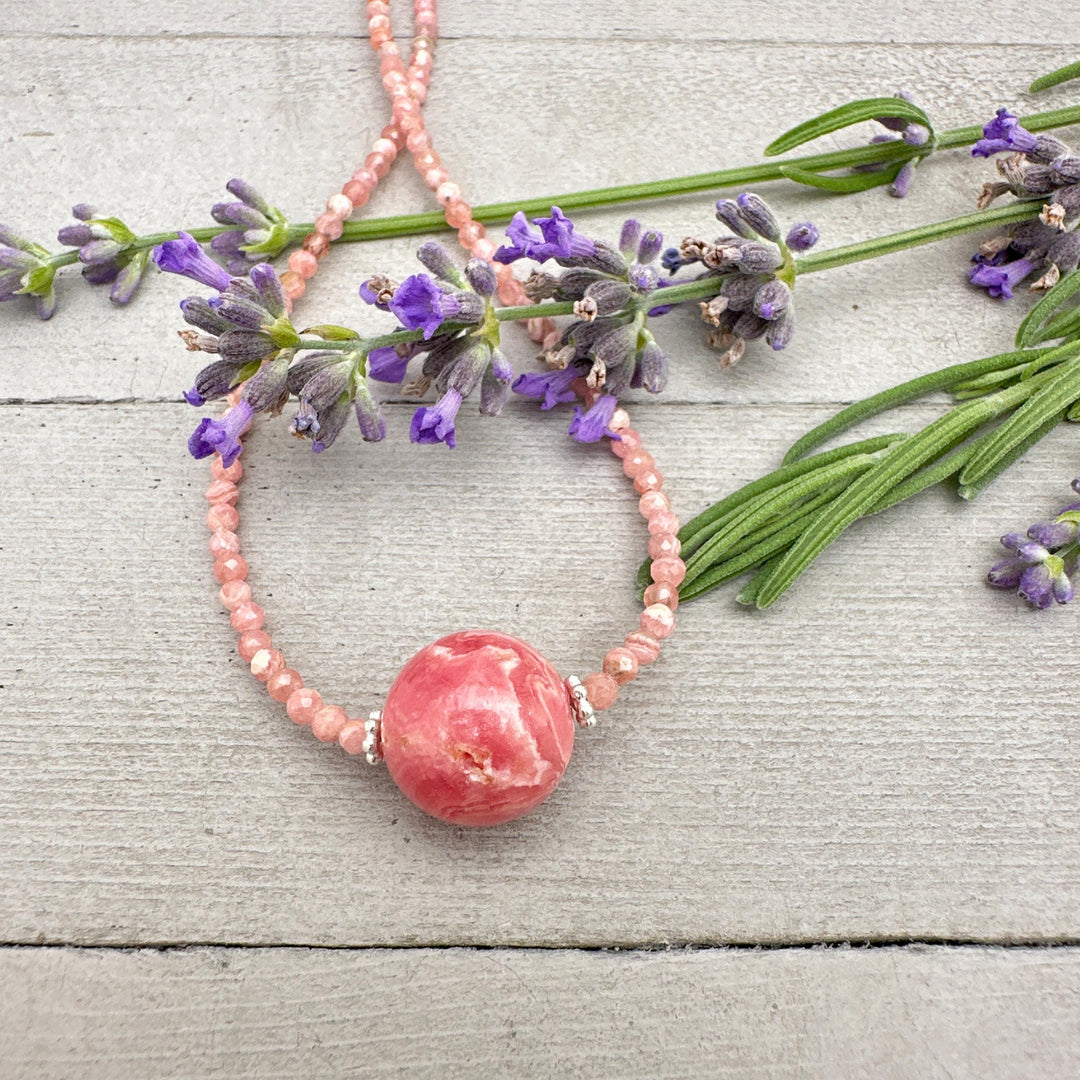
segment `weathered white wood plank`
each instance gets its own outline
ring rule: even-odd
[[[1080,1069],[1077,987],[1080,959],[1075,949],[908,948],[648,953],[382,950],[354,952],[315,950],[242,950],[215,948],[175,952],[11,949],[0,952],[5,1007],[0,1024],[0,1046],[9,1080],[221,1077],[256,1079],[330,1075],[370,1078],[548,1077],[758,1080],[805,1080],[871,1076],[883,1080],[997,1080],[1075,1076]]]
[[[1073,702],[1080,661],[1069,645],[1072,609],[1035,613],[981,583],[999,534],[1053,510],[1064,500],[1072,429],[1060,429],[972,507],[937,493],[853,530],[774,612],[740,612],[729,590],[684,607],[669,651],[580,744],[564,784],[536,815],[492,831],[452,830],[413,811],[387,780],[293,726],[236,661],[203,546],[203,468],[186,461],[181,446],[196,413],[184,405],[3,407],[0,442],[5,468],[0,564],[7,609],[0,631],[0,940],[136,944],[140,942],[593,944],[925,938],[1003,940],[1072,940],[1080,934],[1080,799]],[[388,442],[365,447],[351,434],[321,460],[287,437],[283,420],[259,429],[248,457],[244,525],[254,584],[286,655],[324,691],[360,714],[378,704],[403,660],[428,641],[460,627],[491,626],[531,640],[564,672],[587,670],[636,620],[631,576],[645,545],[633,500],[613,460],[560,434],[564,422],[518,405],[503,422],[463,415],[457,451],[403,446],[410,409],[392,407]],[[640,409],[639,421],[684,515],[775,464],[787,440],[827,414],[819,408],[685,407]],[[889,420],[914,424],[932,414],[923,408]]]
[[[1022,0],[1000,0],[992,12],[962,3],[937,4],[924,0],[895,5],[794,0],[770,5],[767,11],[750,0],[733,0],[721,10],[696,0],[669,0],[665,2],[629,0],[593,5],[564,0],[538,5],[520,0],[481,3],[445,0],[438,6],[442,38],[487,37],[498,40],[572,39],[601,43],[610,39],[677,41],[692,48],[700,41],[876,42],[1041,43],[1062,46],[1079,41],[1074,20],[1067,18],[1037,18]],[[286,5],[211,5],[202,0],[159,0],[150,6],[133,0],[117,0],[86,6],[67,0],[9,0],[15,16],[6,32],[21,35],[99,37],[103,35],[165,37],[248,36],[311,39],[367,35],[363,0],[302,0]],[[411,5],[394,0],[394,26],[406,39],[411,30]]]
[[[76,42],[46,38],[27,49],[10,37],[0,88],[0,135],[7,147],[0,183],[0,218],[46,241],[76,200],[89,200],[143,231],[179,224],[203,224],[231,174],[249,178],[296,220],[311,219],[382,126],[386,106],[365,43],[343,39],[297,49],[287,40],[151,38]],[[1024,78],[1004,79],[1000,51],[984,47],[829,46],[697,43],[694,50],[703,73],[742,68],[785,72],[784,93],[770,81],[743,79],[720,97],[712,75],[690,78],[673,106],[672,75],[685,69],[685,44],[620,41],[576,41],[452,40],[440,53],[427,114],[438,148],[471,199],[478,202],[695,172],[754,160],[770,137],[814,112],[854,97],[906,87],[930,104],[940,124],[971,123],[1005,100],[1017,103]],[[781,358],[756,349],[738,369],[721,374],[692,312],[671,315],[659,333],[676,360],[669,400],[742,402],[851,400],[947,361],[959,361],[1007,346],[1028,298],[997,304],[967,288],[963,276],[975,239],[963,239],[806,279],[799,287],[798,340]],[[191,290],[175,280],[153,280],[130,308],[119,312],[75,276],[61,282],[61,311],[43,327],[22,302],[0,305],[0,400],[176,399],[198,365],[175,341],[176,301]],[[847,201],[774,184],[767,191],[786,221],[816,218],[828,246],[968,211],[991,167],[953,151],[924,166],[910,197],[901,203],[878,192]],[[374,270],[412,272],[414,240],[343,249],[314,283],[297,317],[354,323],[373,333],[387,321],[357,300],[356,285]],[[638,215],[676,241],[690,231],[716,232],[711,196],[698,196],[639,207]],[[430,208],[430,196],[404,161],[369,206],[374,214]],[[1033,73],[1061,62],[1060,48],[1017,47],[1007,61]],[[481,75],[499,62],[514,70],[514,97],[487,93]],[[626,210],[582,215],[583,226],[613,236]],[[521,367],[532,350],[509,330],[510,352]],[[589,96],[583,104],[580,71],[589,71]],[[1067,100],[1068,86],[1048,102]]]

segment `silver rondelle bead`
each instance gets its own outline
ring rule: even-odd
[[[369,718],[365,722],[365,735],[362,746],[368,765],[377,765],[382,761],[383,757],[381,741],[381,724],[382,714],[381,710],[374,710],[369,714]]]
[[[578,677],[571,675],[565,680],[571,696],[571,702],[577,722],[581,727],[591,727],[595,725],[596,719],[595,711],[588,699],[586,688]]]

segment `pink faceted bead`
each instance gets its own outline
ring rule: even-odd
[[[395,120],[402,129],[406,130],[402,121],[407,117],[415,117],[420,115],[420,105],[411,98],[407,96],[403,96],[395,99],[393,106],[393,115]],[[365,162],[369,167],[373,167],[369,162]]]
[[[369,0],[366,10],[366,14],[369,19],[377,15],[388,15],[389,11],[389,4],[384,0]]]
[[[353,208],[351,201],[344,195],[340,193],[336,193],[327,199],[326,208],[327,212],[343,220],[347,218],[351,215]],[[393,143],[388,143],[392,149],[393,151]],[[386,142],[386,140],[379,140]]]
[[[398,151],[405,147],[406,141],[406,135],[397,124],[391,123],[383,127],[380,134],[394,143]]]
[[[211,473],[214,478],[220,480],[228,480],[238,484],[243,475],[243,467],[239,459],[235,460],[232,464],[227,467],[223,465],[220,455],[215,454],[211,462]]]
[[[387,14],[379,13],[369,17],[369,30],[373,32],[377,30],[384,29],[389,30],[391,27],[391,23]]]
[[[415,154],[413,159],[415,168],[422,174],[441,165],[441,160],[434,150],[428,149]]]
[[[343,232],[343,223],[341,219],[329,213],[323,213],[316,218],[314,223],[316,230],[326,236],[332,241],[339,239]]]
[[[606,654],[602,666],[603,673],[611,676],[620,686],[634,679],[639,669],[639,663],[635,655],[628,649],[624,647],[617,647],[612,649]]]
[[[251,659],[250,664],[251,673],[259,682],[267,682],[270,677],[285,666],[284,657],[278,650],[265,648],[257,651]]]
[[[378,183],[378,178],[373,171],[365,167],[362,167],[354,172],[352,179],[357,182],[363,184],[371,190],[374,190]]]
[[[241,580],[247,577],[248,569],[245,559],[239,555],[229,555],[216,561],[214,567],[214,574],[218,581],[222,583],[234,580]]]
[[[602,711],[612,706],[618,698],[618,684],[615,678],[602,672],[596,672],[585,676],[582,680],[589,702],[595,710]]]
[[[436,190],[436,198],[441,206],[446,207],[450,202],[460,200],[462,194],[459,185],[451,181],[447,181]]]
[[[658,658],[660,651],[659,641],[652,636],[642,631],[635,631],[626,635],[624,642],[626,648],[634,654],[640,665],[644,666],[652,663]]]
[[[677,533],[681,527],[681,523],[678,517],[668,509],[662,509],[652,514],[648,521],[648,530],[651,536],[661,535],[667,533]]]
[[[210,551],[217,558],[239,553],[240,547],[239,538],[235,532],[219,529],[212,534],[209,544]]]
[[[650,537],[648,548],[650,557],[654,560],[661,559],[667,556],[678,556],[681,551],[681,543],[676,534],[664,532],[655,534]]]
[[[634,477],[634,489],[640,493],[651,490],[659,490],[663,484],[663,475],[658,471],[654,469],[640,472]]]
[[[675,612],[678,606],[678,596],[677,587],[666,581],[658,581],[647,587],[644,592],[643,600],[646,607],[656,604],[663,604]]]
[[[346,753],[354,756],[364,753],[363,745],[366,737],[365,724],[360,721],[353,720],[346,723],[337,736],[338,743]]]
[[[387,93],[393,96],[403,93],[407,93],[407,79],[404,71],[401,67],[399,62],[397,66],[383,73],[381,80],[383,86]]]
[[[497,249],[496,245],[489,239],[485,237],[478,240],[472,245],[471,252],[474,257],[483,259],[489,261],[494,257]]]
[[[407,89],[410,96],[420,104],[427,100],[428,90],[426,82],[418,76],[407,80]]]
[[[652,455],[639,448],[630,451],[623,458],[623,471],[628,477],[633,478],[644,472],[653,469],[655,463]]]
[[[339,706],[330,705],[321,707],[314,715],[311,722],[312,731],[316,738],[324,742],[336,741],[340,733],[348,721],[348,717],[344,709]]]
[[[372,153],[381,155],[386,159],[388,163],[392,163],[397,157],[397,147],[393,140],[381,136],[372,143]]]
[[[223,583],[219,591],[219,599],[222,605],[231,612],[235,610],[250,600],[252,595],[251,586],[244,580],[232,580]],[[255,627],[245,627],[241,629],[259,629]]]
[[[402,129],[408,134],[424,129],[424,120],[420,114],[402,116],[400,123]],[[408,92],[408,86],[405,91]]]
[[[623,431],[630,428],[630,418],[626,410],[618,407],[613,413],[608,425],[609,428],[622,434]]]
[[[658,640],[662,640],[671,634],[675,625],[675,618],[671,609],[664,604],[654,604],[644,609],[640,617],[640,625],[642,630]]]
[[[250,662],[258,651],[271,649],[271,637],[263,631],[246,632],[240,636],[237,647],[238,654],[246,662]]]
[[[287,702],[292,694],[303,687],[303,680],[299,673],[291,668],[284,667],[270,676],[267,682],[267,690],[273,699],[280,702]]]
[[[429,149],[432,145],[432,141],[429,134],[425,129],[408,134],[406,141],[406,146],[411,153],[416,153],[422,150]]]
[[[453,228],[457,229],[471,220],[471,206],[462,200],[458,199],[449,201],[445,205],[445,217],[448,224]]]
[[[379,28],[371,32],[370,37],[370,43],[372,48],[376,51],[393,38],[389,29]]]
[[[445,168],[440,165],[423,172],[422,177],[423,181],[427,187],[433,191],[437,189],[441,184],[449,180],[449,175]]]
[[[372,152],[367,155],[364,162],[364,166],[374,172],[377,178],[382,178],[388,173],[390,166],[390,159],[385,155],[380,153]]]
[[[628,428],[618,431],[620,438],[610,440],[610,447],[613,454],[618,457],[624,459],[629,454],[640,449],[642,445],[642,440],[640,435],[636,430]]]
[[[299,248],[291,253],[288,260],[288,265],[291,270],[307,280],[313,277],[318,269],[318,259],[309,251]]]
[[[663,581],[668,582],[677,587],[684,579],[686,575],[686,565],[680,558],[673,556],[654,557],[649,571],[653,581]]]
[[[322,698],[318,691],[311,688],[303,687],[293,692],[287,700],[286,707],[288,715],[295,723],[307,725],[311,723],[314,716],[322,706]]]
[[[458,231],[459,242],[466,248],[471,248],[477,242],[486,236],[486,228],[482,223],[472,220],[461,227]]]
[[[303,296],[306,289],[306,282],[300,275],[290,270],[281,275],[280,282],[287,299],[295,300]],[[335,218],[329,218],[340,228],[341,222]],[[316,225],[319,220],[328,218],[328,215],[321,215],[320,219],[316,219]],[[325,230],[319,229],[320,234]]]
[[[358,181],[354,180],[350,180],[343,185],[342,192],[350,201],[353,206],[358,208],[366,204],[370,197],[371,189]]]
[[[639,511],[645,518],[649,519],[660,510],[670,510],[670,502],[667,495],[660,491],[649,491],[642,494],[639,500]],[[666,531],[677,531],[677,527],[675,530],[663,530]]]
[[[240,518],[238,510],[230,504],[216,504],[210,507],[206,517],[206,522],[211,531],[221,530],[234,531],[239,524]]]
[[[404,666],[388,695],[382,717],[382,748],[389,771],[404,794],[426,812],[456,825],[493,825],[519,817],[546,799],[561,778],[572,752],[575,724],[565,682],[544,658],[525,643],[495,632],[467,631],[448,636],[421,650]]]
[[[265,613],[262,607],[250,599],[240,604],[232,610],[230,622],[234,629],[240,632],[246,632],[261,629],[265,621]]]

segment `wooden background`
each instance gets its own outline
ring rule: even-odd
[[[982,583],[1000,534],[1056,510],[1080,466],[1072,429],[1057,431],[971,506],[938,491],[853,529],[772,612],[744,612],[725,589],[681,609],[670,649],[579,744],[564,784],[532,817],[492,830],[451,829],[414,811],[385,777],[296,729],[237,661],[204,546],[204,468],[183,453],[196,412],[178,401],[198,363],[175,339],[181,284],[156,278],[121,312],[73,276],[62,280],[58,315],[43,326],[21,302],[0,307],[0,573],[5,597],[0,644],[0,1072],[10,1078],[291,1077],[1071,1077],[1080,1073],[1080,788],[1077,776],[1075,609],[1037,613]],[[1038,19],[1029,4],[816,3],[445,2],[427,122],[448,168],[475,204],[747,163],[789,125],[848,99],[908,89],[942,127],[984,120],[1002,103],[1026,110],[1075,102],[1075,86],[1028,98],[1029,79],[1075,57],[1080,31],[1074,3]],[[587,672],[635,620],[634,576],[645,533],[613,460],[564,436],[567,419],[515,401],[497,421],[463,410],[456,451],[407,444],[410,403],[388,405],[389,439],[368,447],[350,430],[322,460],[288,437],[282,421],[259,426],[246,459],[244,539],[274,635],[302,673],[361,715],[379,704],[402,662],[431,639],[463,627],[490,626],[528,639],[565,672]],[[212,4],[204,0],[9,0],[0,34],[0,219],[48,243],[74,201],[90,201],[140,230],[203,224],[229,176],[245,176],[295,220],[308,220],[355,166],[386,117],[360,5],[347,0]],[[964,286],[970,237],[801,281],[797,342],[779,357],[755,347],[737,369],[721,372],[692,313],[669,315],[658,331],[674,362],[669,391],[632,408],[684,517],[776,464],[786,444],[839,405],[935,367],[1005,349],[1029,297],[997,304]],[[991,167],[956,151],[925,164],[905,202],[875,192],[843,201],[774,184],[761,187],[787,221],[814,217],[828,246],[968,211]],[[387,323],[355,294],[367,272],[409,273],[414,239],[337,250],[297,310],[307,322],[341,321],[375,333]],[[710,195],[635,208],[671,238],[713,228]],[[402,162],[368,207],[375,214],[427,209],[429,195]],[[614,236],[625,210],[580,214],[587,230]],[[532,368],[532,349],[518,330],[506,342],[519,371]],[[887,420],[913,428],[940,411],[931,403]]]

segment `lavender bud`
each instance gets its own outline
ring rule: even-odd
[[[269,335],[260,331],[240,329],[227,329],[218,338],[218,350],[222,357],[240,365],[263,360],[278,353],[278,348]]]
[[[314,452],[321,453],[334,442],[346,423],[350,409],[350,403],[348,395],[341,395],[326,412],[318,417],[318,430],[312,432],[314,439],[312,447]]]
[[[495,274],[490,263],[485,259],[473,258],[466,264],[465,275],[470,285],[476,293],[486,298],[494,294],[497,283]]]
[[[626,258],[631,258],[635,249],[638,245],[641,229],[640,223],[634,219],[628,219],[623,223],[619,243],[619,249]]]
[[[80,203],[73,206],[71,210],[72,216],[81,221],[87,221],[97,216],[97,209],[88,203]]]
[[[241,179],[233,178],[226,185],[226,189],[244,203],[257,210],[268,218],[275,218],[275,211],[254,188]]]
[[[1055,159],[1050,166],[1052,177],[1061,185],[1080,182],[1080,156],[1066,155]]]
[[[747,341],[754,340],[763,336],[769,328],[770,323],[749,311],[740,315],[733,327],[733,333],[738,337]]]
[[[635,325],[630,324],[611,331],[598,340],[591,351],[594,358],[603,364],[605,368],[612,369],[625,362],[636,349],[638,331]]]
[[[385,437],[386,427],[380,406],[365,383],[361,382],[356,388],[355,411],[363,440],[369,442],[380,441]]]
[[[197,375],[194,384],[194,392],[205,401],[223,397],[231,391],[235,384],[240,368],[236,365],[227,361],[217,360],[204,367]]]
[[[778,318],[788,308],[791,298],[791,291],[785,283],[776,279],[770,279],[754,293],[752,307],[755,314],[768,321]]]
[[[672,274],[682,267],[683,262],[678,248],[670,247],[664,251],[661,260],[661,265]]]
[[[783,261],[779,251],[774,245],[749,241],[739,241],[740,254],[738,262],[740,272],[748,274],[770,273],[780,267]]]
[[[1055,549],[1070,543],[1077,537],[1077,525],[1070,521],[1061,521],[1052,520],[1034,523],[1028,530],[1027,536],[1047,549]]]
[[[0,247],[0,269],[9,270],[18,270],[22,274],[36,266],[38,260],[31,254],[15,248]]]
[[[119,305],[125,305],[132,299],[140,284],[149,263],[150,249],[145,249],[135,253],[119,272],[110,293],[110,300]]]
[[[610,275],[620,277],[627,272],[627,262],[618,251],[602,241],[595,241],[595,250],[591,255],[573,259],[560,260],[571,266],[577,265],[590,267]]]
[[[454,262],[449,252],[441,243],[432,240],[424,243],[418,250],[416,254],[420,262],[438,278],[451,284],[457,285],[461,284],[461,274]]]
[[[584,296],[590,286],[600,281],[611,280],[607,276],[593,270],[582,268],[573,268],[564,272],[556,281],[555,287],[551,295],[563,300],[572,300],[579,299]]]
[[[211,215],[214,220],[221,224],[240,226],[247,229],[261,229],[267,227],[268,219],[256,209],[242,202],[214,204],[211,209]]]
[[[585,292],[585,300],[592,300],[595,304],[595,314],[601,316],[611,315],[623,308],[630,298],[631,292],[630,286],[624,282],[607,279],[592,283]]]
[[[1075,270],[1080,262],[1080,234],[1074,230],[1062,234],[1050,245],[1047,256],[1050,262],[1056,265],[1060,273],[1067,273]]]
[[[287,382],[288,368],[294,354],[291,350],[285,350],[263,364],[247,384],[243,398],[257,411],[274,411],[283,406],[289,395]]]
[[[60,244],[73,247],[82,247],[95,238],[91,226],[84,223],[63,226],[58,230],[57,239]]]
[[[1045,134],[1035,134],[1035,148],[1025,152],[1025,156],[1033,163],[1044,164],[1049,164],[1069,153],[1069,147],[1055,137]]]
[[[669,360],[654,340],[650,340],[641,351],[638,362],[638,373],[640,377],[640,385],[647,391],[651,393],[660,393],[666,385],[668,378]]]
[[[740,312],[751,309],[757,290],[772,279],[761,275],[756,276],[735,274],[724,278],[719,292],[728,302],[727,306],[731,311]]]
[[[657,258],[663,248],[663,234],[655,230],[648,230],[642,235],[637,252],[637,262],[644,265],[650,263]]]
[[[119,261],[113,259],[102,262],[96,262],[85,265],[82,270],[82,276],[89,284],[96,285],[109,283],[115,281],[120,274],[121,268]]]
[[[779,242],[781,234],[779,225],[771,210],[764,200],[754,193],[742,193],[736,200],[740,216],[752,230],[761,236],[771,241]]]
[[[541,271],[533,270],[530,275],[523,283],[523,288],[527,297],[533,302],[537,302],[553,297],[560,286],[560,277]],[[576,273],[580,271],[571,271],[567,273]],[[577,297],[566,297],[572,299]]]
[[[785,240],[787,247],[795,251],[804,251],[814,246],[819,238],[819,232],[816,226],[811,222],[803,222],[794,225],[789,231]]]
[[[124,250],[124,245],[113,239],[95,239],[81,246],[79,250],[79,260],[85,264],[104,263],[113,259]]]
[[[467,397],[476,388],[490,364],[491,354],[490,347],[484,343],[476,342],[464,350],[446,373],[446,377],[440,388],[458,392],[463,397]]]
[[[789,307],[779,318],[769,323],[765,334],[766,340],[773,350],[780,351],[788,345],[794,336],[794,318],[791,310]]]
[[[302,392],[308,382],[319,372],[341,361],[340,353],[333,352],[312,352],[305,355],[291,364],[288,372],[287,383],[290,392],[302,397]]]
[[[753,234],[740,213],[738,204],[735,200],[727,199],[721,199],[716,202],[716,218],[724,224],[737,236],[749,239],[753,238]]]
[[[213,335],[219,335],[230,329],[230,325],[214,307],[213,309],[205,298],[192,296],[180,302],[180,307],[184,320],[188,323]]]
[[[298,392],[298,396],[312,405],[316,412],[321,412],[333,404],[337,397],[348,389],[352,368],[352,362],[340,360],[323,366],[306,380]],[[296,383],[291,370],[287,374],[287,382],[290,388]]]
[[[902,166],[894,180],[889,186],[888,191],[890,195],[896,198],[903,198],[907,196],[914,174],[914,163],[909,161]]]

